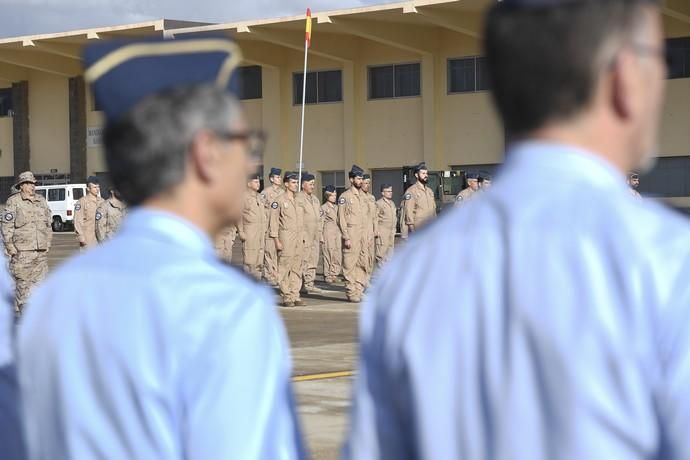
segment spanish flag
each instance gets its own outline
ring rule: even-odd
[[[305,38],[307,46],[309,49],[311,42],[311,27],[312,21],[311,12],[309,8],[308,7],[306,14],[307,17],[306,22],[306,29]]]

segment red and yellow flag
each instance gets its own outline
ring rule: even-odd
[[[311,41],[311,35],[312,21],[311,12],[309,8],[307,10],[306,16],[307,14],[306,23],[306,29],[305,38],[307,45],[307,47],[310,47]]]

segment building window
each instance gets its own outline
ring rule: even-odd
[[[13,115],[12,96],[12,88],[0,88],[0,117],[7,117]]]
[[[690,37],[667,39],[666,42],[669,69],[668,78],[671,79],[690,78]]]
[[[369,67],[369,99],[377,99],[418,96],[421,94],[421,67],[419,63],[407,64]]]
[[[482,57],[469,57],[471,58],[452,59],[448,60],[448,93],[464,93],[488,90],[489,88],[486,62],[486,58]]]
[[[326,202],[325,189],[326,186],[331,185],[336,188],[337,196],[338,198],[345,190],[345,175],[343,171],[328,171],[324,172],[321,172],[322,198],[322,202]]]
[[[65,188],[58,188],[54,189],[48,189],[48,201],[52,202],[55,201],[64,201],[65,199]]]
[[[239,99],[241,100],[262,99],[262,70],[261,66],[246,66],[238,68],[239,88]]]
[[[307,74],[305,103],[309,104],[338,102],[342,102],[342,72],[338,70],[327,71],[309,72]],[[302,104],[303,73],[295,73],[293,76],[293,101],[294,105],[298,105]]]

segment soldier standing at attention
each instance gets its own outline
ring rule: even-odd
[[[366,221],[369,214],[367,201],[361,189],[362,185],[363,170],[359,166],[353,165],[349,174],[351,185],[340,197],[338,201],[338,226],[342,235],[343,247],[343,272],[347,297],[350,302],[361,302],[363,293],[368,284],[367,236]]]
[[[330,284],[336,283],[342,272],[342,237],[337,222],[337,218],[338,208],[336,204],[337,200],[337,193],[334,186],[328,184],[325,189],[326,202],[321,206],[322,218],[322,231],[321,242],[323,246],[324,273],[325,281]]]
[[[322,228],[321,205],[319,199],[314,195],[315,177],[311,174],[306,173],[302,177],[302,190],[297,196],[297,201],[301,209],[303,217],[303,261],[302,272],[303,288],[306,293],[322,293],[323,291],[314,285],[320,253],[321,232]]]
[[[265,238],[264,261],[264,277],[269,284],[274,287],[278,287],[278,274],[277,270],[278,264],[278,257],[275,245],[274,239],[270,237],[267,230]],[[266,217],[268,222],[270,218],[271,205],[279,195],[285,191],[281,177],[282,170],[274,167],[270,169],[269,179],[270,184],[263,192],[266,209]]]
[[[273,239],[278,255],[278,279],[280,291],[283,301],[282,305],[286,307],[301,306],[307,305],[300,298],[300,291],[302,280],[303,234],[303,217],[302,210],[298,204],[296,197],[298,189],[298,174],[293,172],[286,172],[285,176],[286,190],[271,203],[271,215],[269,223],[269,235]]]
[[[98,178],[94,176],[90,176],[87,180],[87,194],[83,197],[79,199],[75,206],[74,221],[74,228],[81,248],[84,249],[95,245],[99,242],[96,237],[96,212],[98,208],[104,201],[100,196],[100,187]]]
[[[375,252],[377,266],[381,266],[392,253],[394,245],[396,229],[396,204],[392,201],[393,189],[391,184],[385,184],[380,187],[382,196],[376,203],[377,215],[376,254]]]
[[[126,213],[126,205],[121,199],[118,190],[112,189],[110,198],[102,203],[98,208],[95,215],[96,225],[96,237],[99,243],[111,238],[118,230]]]
[[[15,281],[15,315],[20,316],[29,295],[34,286],[45,278],[48,270],[47,255],[52,240],[51,219],[51,212],[43,196],[35,193],[36,180],[32,172],[28,171],[20,174],[14,188],[20,191],[8,198],[3,214],[1,228],[6,252],[10,258],[9,269]]]
[[[471,200],[480,189],[479,182],[479,174],[470,172],[466,174],[467,187],[460,192],[456,197],[455,205],[459,206],[464,204]]]
[[[410,186],[405,193],[404,198],[405,223],[408,227],[409,233],[413,233],[427,221],[436,215],[436,204],[433,191],[427,186],[428,178],[428,169],[423,162],[415,167],[414,172],[416,179],[416,183]]]
[[[258,193],[260,186],[260,176],[253,174],[249,179],[247,186],[248,189],[245,195],[242,218],[237,225],[238,235],[243,244],[243,260],[244,270],[258,280],[262,277],[264,254],[265,237],[267,225],[265,206],[262,195]]]
[[[369,214],[367,222],[367,236],[368,240],[367,249],[367,258],[369,262],[368,267],[368,275],[371,279],[375,263],[375,243],[378,225],[376,216],[377,214],[376,201],[371,189],[372,186],[371,177],[368,173],[363,175],[362,190],[367,201]]]

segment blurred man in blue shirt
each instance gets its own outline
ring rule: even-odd
[[[304,457],[291,386],[291,368],[287,338],[270,292],[241,272],[220,262],[213,249],[212,238],[241,217],[247,175],[257,167],[251,151],[259,140],[247,130],[238,101],[228,93],[233,70],[241,60],[237,46],[225,38],[199,37],[185,40],[107,43],[86,48],[86,76],[107,114],[104,142],[107,162],[114,185],[132,208],[119,233],[105,244],[64,264],[37,290],[19,333],[20,381],[24,398],[26,435],[31,459],[294,459]]]
[[[690,459],[690,226],[683,218],[655,204],[631,197],[626,184],[626,171],[649,169],[656,142],[665,82],[664,38],[660,6],[651,0],[505,0],[493,5],[486,23],[485,43],[493,96],[511,140],[506,163],[492,188],[417,234],[385,268],[366,299],[361,320],[361,353],[350,432],[344,451],[345,459],[509,459],[513,460],[608,459]]]
[[[7,262],[4,255],[0,255],[0,458],[8,460],[20,460],[24,458],[24,452],[21,421],[20,416],[20,400],[16,372],[14,337],[14,302],[15,296],[13,283],[7,270]]]

